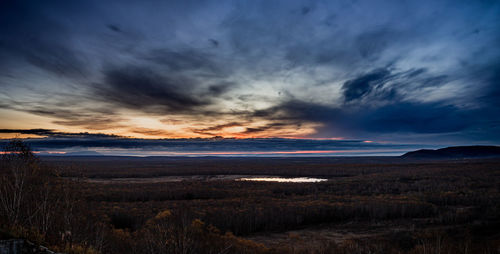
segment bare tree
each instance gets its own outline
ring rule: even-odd
[[[0,205],[1,211],[9,223],[14,225],[25,222],[26,217],[23,218],[24,210],[22,210],[26,203],[28,193],[32,191],[33,189],[32,183],[39,169],[38,159],[34,155],[31,150],[26,144],[19,140],[13,140],[6,145],[0,161]]]
[[[37,228],[42,235],[46,234],[52,224],[54,211],[53,206],[57,203],[52,200],[54,198],[53,191],[54,186],[51,182],[52,176],[52,172],[47,168],[41,167],[39,160],[33,153],[28,145],[20,140],[16,139],[9,142],[4,149],[0,161],[0,213],[10,226],[14,225],[32,228]]]

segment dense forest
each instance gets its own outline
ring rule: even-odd
[[[83,157],[77,158],[53,157],[37,158],[26,144],[18,140],[9,143],[2,155],[0,167],[0,221],[2,238],[26,238],[60,252],[71,253],[498,253],[500,249],[500,160],[400,161],[373,158],[340,160],[329,158],[178,158],[150,159]],[[131,177],[154,178],[160,176],[191,175],[229,175],[322,176],[329,181],[313,183],[292,183],[221,180],[187,180],[166,182],[96,181],[90,180]]]

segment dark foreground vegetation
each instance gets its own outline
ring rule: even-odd
[[[500,159],[437,161],[413,161],[390,158],[337,159],[329,158],[156,158],[57,157],[36,158],[23,143],[15,141],[6,149],[16,153],[5,153],[1,160],[0,220],[3,238],[23,237],[60,251],[71,253],[500,253]],[[136,177],[226,174],[302,176],[321,176],[329,181],[316,183],[271,183],[224,180],[213,181],[147,182],[90,182],[89,178]]]

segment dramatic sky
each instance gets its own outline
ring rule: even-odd
[[[473,1],[401,1],[348,0],[306,1],[116,1],[112,0],[52,1],[5,1],[0,2],[0,130],[2,137],[22,136],[44,137],[64,133],[71,135],[84,132],[140,138],[207,138],[216,136],[242,138],[316,138],[402,143],[457,144],[500,144],[500,1],[477,0]]]

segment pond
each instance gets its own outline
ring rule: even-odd
[[[273,182],[284,182],[301,183],[305,183],[318,182],[327,181],[328,179],[317,178],[303,177],[291,177],[293,178],[287,177],[289,178],[281,177],[246,177],[237,179],[235,180],[239,181],[252,181]]]
[[[264,175],[189,175],[185,176],[168,176],[152,177],[148,177],[116,178],[84,178],[83,180],[87,182],[108,184],[115,183],[165,183],[170,182],[193,181],[250,181],[273,182],[307,183],[327,181],[328,179],[317,178],[307,177],[285,177]],[[73,179],[75,180],[80,178],[69,177],[69,179]]]

